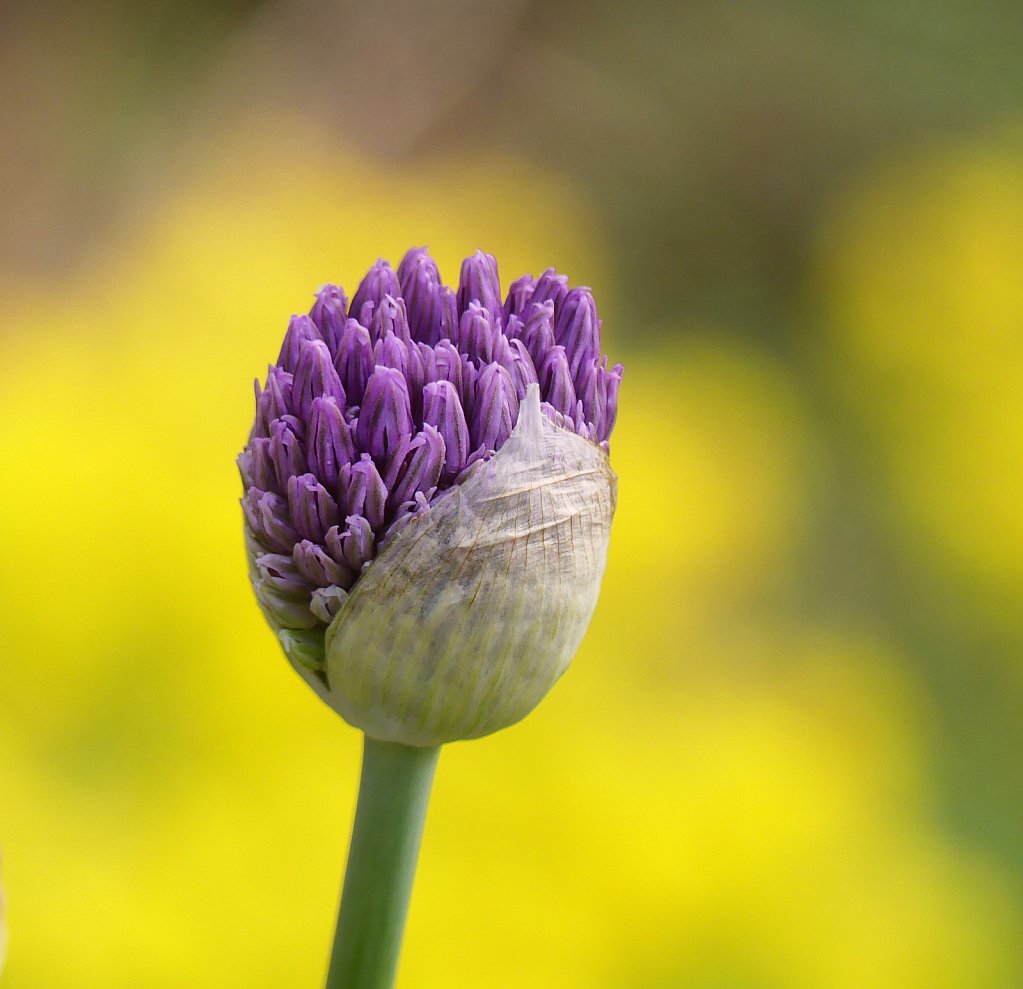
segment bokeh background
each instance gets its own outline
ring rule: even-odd
[[[0,830],[11,942],[3,989],[167,989],[184,986],[292,989],[322,985],[355,798],[361,741],[292,674],[254,604],[245,574],[234,458],[252,421],[251,381],[276,354],[287,320],[327,280],[353,287],[374,258],[429,243],[449,280],[477,246],[498,255],[505,282],[553,264],[597,292],[608,352],[627,367],[611,460],[620,476],[620,505],[600,607],[572,670],[529,720],[492,738],[447,747],[438,771],[398,985],[407,989],[996,989],[1023,985],[1023,61],[1023,8],[1010,0],[376,0],[362,3],[319,0],[7,0],[0,8]]]

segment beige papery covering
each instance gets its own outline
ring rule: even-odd
[[[606,454],[596,444],[554,424],[541,413],[538,386],[531,385],[522,403],[514,432],[497,453],[428,510],[414,516],[369,565],[327,630],[325,675],[293,663],[318,694],[348,722],[376,738],[422,747],[482,736],[517,722],[532,710],[569,666],[594,612],[605,567],[618,483]]]

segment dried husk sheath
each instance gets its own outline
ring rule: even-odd
[[[320,696],[349,723],[377,739],[421,747],[483,736],[519,721],[537,705],[567,668],[584,635],[598,599],[617,496],[617,478],[600,446],[552,423],[541,411],[538,388],[533,384],[522,404],[515,430],[498,452],[429,509],[413,516],[366,569],[325,633],[325,670],[312,670],[323,655],[317,632],[283,631],[278,634],[292,663]]]

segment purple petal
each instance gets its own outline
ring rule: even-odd
[[[409,452],[404,461],[403,468],[390,492],[390,503],[393,509],[414,500],[417,492],[426,492],[437,487],[445,460],[445,442],[439,431],[427,422],[419,434],[412,440]]]
[[[294,377],[293,392],[293,401],[296,414],[303,422],[308,422],[314,400],[323,397],[333,398],[341,408],[346,404],[346,395],[341,381],[335,368],[327,345],[321,340],[307,342],[303,344]]]
[[[474,301],[469,303],[468,309],[464,312],[460,320],[458,349],[461,354],[465,354],[478,365],[490,363],[495,359],[495,348],[500,332],[490,311]]]
[[[419,388],[422,388],[423,368],[422,357],[417,345],[413,343],[407,344],[393,333],[389,331],[384,339],[377,341],[374,350],[374,358],[376,366],[393,368],[399,371],[405,379],[411,393],[414,381],[418,380]]]
[[[535,282],[530,274],[522,276],[511,284],[504,305],[505,326],[507,326],[509,317],[513,315],[520,315],[533,295]]]
[[[583,369],[600,358],[600,334],[601,322],[598,318],[595,302],[589,288],[574,288],[567,294],[558,314],[554,336],[557,344],[565,348],[573,381],[576,385],[582,387]]]
[[[289,508],[293,525],[300,535],[315,542],[323,542],[327,531],[339,522],[340,516],[335,501],[314,475],[309,473],[289,479],[287,492]]]
[[[293,376],[272,364],[268,370],[266,385],[261,391],[256,381],[256,397],[257,409],[253,436],[269,436],[270,422],[290,413],[293,382]]]
[[[539,304],[530,303],[525,316],[524,325],[518,337],[528,350],[536,369],[542,366],[555,342],[553,327],[554,304],[549,300]]]
[[[293,552],[293,560],[299,572],[309,581],[319,587],[338,586],[348,589],[354,582],[356,574],[349,567],[334,560],[322,546],[309,540],[303,540],[295,545]]]
[[[312,589],[309,582],[296,566],[291,555],[277,554],[267,554],[257,558],[255,564],[260,578],[278,593],[299,597],[308,595]]]
[[[593,363],[584,370],[582,385],[579,394],[585,420],[593,426],[595,434],[599,436],[602,432],[606,418],[607,377],[606,362],[606,356],[601,364]]]
[[[371,340],[375,343],[385,338],[388,333],[392,333],[406,343],[412,343],[404,299],[387,295],[378,304],[373,314],[371,322],[366,324],[369,328]]]
[[[498,450],[511,433],[518,415],[518,401],[510,375],[503,366],[495,362],[484,367],[480,373],[470,429],[470,433],[473,443],[491,450]]]
[[[366,385],[375,365],[371,338],[368,330],[354,319],[349,318],[342,333],[335,365],[348,402],[354,405],[361,405]]]
[[[463,395],[463,363],[457,349],[450,341],[444,340],[437,344],[433,349],[425,370],[425,380],[427,384],[441,380],[447,380],[453,384],[459,397]]]
[[[308,468],[299,437],[293,424],[284,419],[277,419],[271,425],[269,454],[274,466],[279,490],[286,492],[289,478],[306,473]]]
[[[263,491],[280,491],[273,462],[269,452],[270,440],[265,437],[254,437],[237,460],[245,489],[255,487]]]
[[[327,546],[334,559],[358,574],[365,562],[374,558],[376,550],[374,534],[368,520],[358,515],[350,515],[345,519],[346,527],[342,532],[337,526],[327,533]]]
[[[381,464],[397,448],[402,439],[413,435],[413,424],[409,391],[405,380],[399,369],[377,366],[368,381],[357,424],[356,441],[360,450],[370,454]]]
[[[299,536],[291,525],[286,501],[278,495],[271,492],[263,492],[251,487],[242,502],[243,513],[253,533],[261,544],[272,550],[289,554]]]
[[[347,320],[348,300],[342,287],[329,284],[322,287],[316,294],[316,300],[309,314],[329,348],[332,358],[336,358],[342,334]]]
[[[441,286],[438,293],[440,316],[440,324],[436,331],[437,340],[453,339],[457,334],[459,319],[456,294],[449,286]]]
[[[624,367],[619,362],[607,373],[606,382],[606,407],[605,420],[602,429],[598,435],[601,442],[606,442],[610,437],[616,423],[618,406],[618,394],[624,371]]]
[[[501,363],[509,372],[519,401],[524,400],[528,384],[538,383],[538,377],[530,354],[520,339],[506,340],[500,359]]]
[[[318,340],[323,340],[317,327],[308,315],[292,315],[284,341],[276,364],[286,371],[294,374],[299,361],[302,345],[307,342]]]
[[[539,373],[539,382],[542,397],[561,413],[570,417],[576,412],[577,398],[564,347],[557,345],[552,348]]]
[[[308,446],[308,459],[310,468],[329,490],[335,490],[342,466],[355,460],[355,448],[350,428],[340,408],[334,400],[328,397],[315,399],[312,405]]]
[[[470,302],[476,301],[489,310],[496,322],[503,319],[503,307],[497,263],[493,256],[477,250],[476,254],[462,262],[457,299],[457,310],[460,316],[468,311]]]
[[[567,276],[557,274],[554,268],[548,268],[536,281],[530,300],[531,305],[550,301],[554,303],[555,313],[559,313],[562,302],[568,293],[568,280]]]
[[[367,454],[363,454],[359,462],[345,465],[342,469],[338,485],[338,501],[347,513],[364,517],[374,531],[380,531],[384,525],[387,494],[387,489],[372,458]]]
[[[469,432],[463,409],[455,386],[449,380],[443,379],[424,386],[423,414],[424,426],[428,424],[438,431],[444,442],[445,458],[441,474],[443,483],[449,483],[465,468],[470,450]]]
[[[414,341],[433,344],[445,335],[444,323],[446,312],[444,292],[451,293],[443,285],[436,263],[424,248],[411,248],[404,257],[398,267],[398,276],[401,288],[401,294],[405,302],[410,330]]]
[[[396,298],[402,295],[397,275],[387,260],[379,257],[360,284],[352,300],[349,312],[350,316],[359,320],[366,304],[371,303],[371,312],[377,308],[384,297],[388,295]]]

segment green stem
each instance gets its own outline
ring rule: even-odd
[[[366,736],[359,795],[326,989],[391,989],[394,982],[432,782],[440,748],[415,748],[395,743],[376,741]]]

